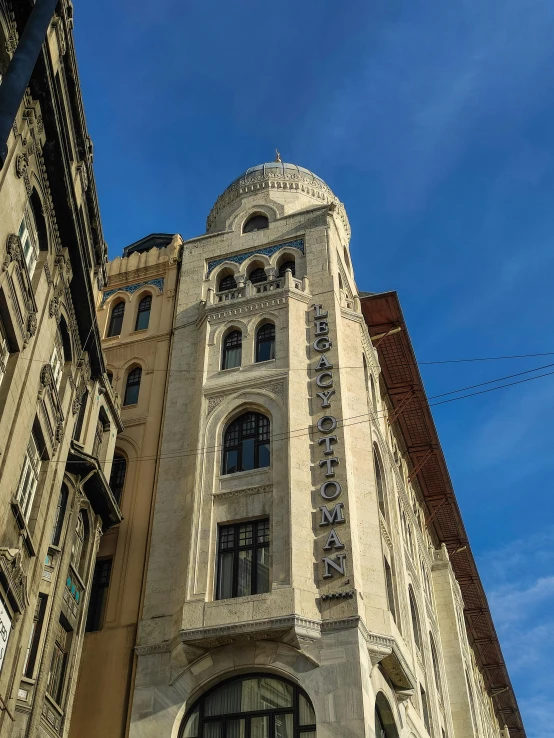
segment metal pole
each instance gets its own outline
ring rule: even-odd
[[[7,142],[20,105],[29,82],[57,4],[58,0],[36,0],[19,41],[18,45],[0,85],[0,169],[2,169],[8,154]]]

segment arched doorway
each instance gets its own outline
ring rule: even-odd
[[[314,710],[308,697],[300,688],[282,678],[260,674],[249,674],[225,681],[204,694],[187,714],[178,738],[316,738],[316,722]]]
[[[398,738],[398,732],[391,708],[388,701],[382,692],[379,692],[376,698],[375,709],[375,732],[376,738]]]

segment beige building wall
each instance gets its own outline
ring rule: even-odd
[[[152,236],[133,246],[145,249],[112,261],[107,264],[108,280],[104,293],[100,295],[97,313],[107,365],[115,395],[124,403],[126,383],[130,372],[140,366],[142,370],[138,402],[121,407],[125,430],[117,436],[115,453],[125,459],[126,471],[120,504],[124,521],[102,538],[98,554],[98,562],[112,562],[106,601],[97,630],[86,632],[71,732],[75,738],[118,738],[127,734],[129,700],[133,683],[135,660],[134,649],[142,595],[167,377],[178,274],[178,262],[181,240],[179,236]],[[124,316],[120,332],[110,337],[109,328],[114,307],[124,304]],[[137,330],[137,316],[141,301],[149,297],[151,301],[148,326]]]
[[[68,735],[95,558],[101,535],[122,518],[108,484],[117,433],[122,429],[117,400],[107,380],[94,307],[105,276],[106,253],[95,190],[91,149],[80,97],[72,35],[73,20],[71,3],[60,2],[8,141],[8,157],[0,172],[0,610],[2,645],[0,649],[0,736],[30,738]],[[26,3],[0,4],[0,73],[4,73],[19,40],[30,7]]]
[[[166,403],[144,603],[137,642],[138,665],[132,703],[130,738],[232,736],[240,729],[229,716],[217,728],[204,695],[229,678],[283,678],[312,700],[318,738],[362,737],[498,735],[502,727],[469,644],[463,615],[453,622],[465,606],[447,552],[426,522],[428,516],[411,455],[394,421],[378,358],[364,320],[349,255],[349,225],[344,208],[322,180],[305,170],[278,162],[248,170],[219,197],[209,216],[207,233],[184,244]],[[221,526],[269,519],[270,583],[268,592],[219,599],[217,589]],[[226,428],[244,412],[259,412],[271,422],[271,465],[225,475],[222,462]],[[256,335],[268,321],[275,326],[275,359],[256,362]],[[242,335],[241,366],[222,368],[222,348],[231,330]],[[252,216],[266,216],[268,228],[244,229]],[[291,737],[315,736],[295,723]],[[235,285],[222,290],[221,279],[234,276]],[[266,281],[253,281],[254,270],[265,272]],[[460,679],[460,665],[467,666],[467,680]],[[201,717],[197,726],[192,722],[197,708]],[[282,265],[293,261],[295,274]]]

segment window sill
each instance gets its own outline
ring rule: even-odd
[[[111,341],[115,342],[115,341],[120,339],[121,338],[121,334],[117,334],[119,335],[110,336],[106,336],[103,340],[108,342]]]
[[[229,474],[219,474],[219,480],[222,481],[228,479],[235,479],[240,478],[258,473],[265,472],[270,472],[272,467],[270,465],[265,467],[261,467],[254,469],[244,471],[228,473]]]
[[[216,599],[212,600],[209,604],[213,605],[224,604],[228,604],[239,601],[242,603],[259,601],[264,599],[268,599],[271,595],[271,591],[252,595],[247,595],[228,598]]]
[[[131,409],[138,407],[138,403],[132,403],[134,404],[124,405],[122,406],[122,410]]]
[[[242,367],[240,366],[236,366],[238,367],[233,367],[225,369],[221,369],[218,371],[227,373],[229,372],[233,372],[240,371]]]
[[[136,329],[130,332],[130,335],[147,333],[146,332],[150,329],[149,328],[146,328],[142,329]]]
[[[276,359],[275,358],[271,359],[262,361],[258,361],[254,362],[254,366],[267,365],[276,363]]]

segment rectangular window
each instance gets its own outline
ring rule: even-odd
[[[263,593],[270,591],[269,567],[269,519],[219,527],[219,535],[217,585],[217,599],[225,599]]]
[[[424,723],[428,733],[430,734],[430,726],[429,713],[426,693],[422,685],[420,685],[420,689],[422,709],[422,715]]]
[[[60,621],[57,626],[55,643],[49,672],[47,682],[47,691],[50,696],[56,703],[61,704],[66,669],[70,644],[71,631]]]
[[[17,501],[21,509],[25,522],[27,522],[30,515],[31,509],[39,478],[41,457],[38,449],[38,445],[34,433],[32,433],[28,446],[20,479],[16,496]]]
[[[25,660],[24,671],[24,675],[28,678],[32,678],[40,641],[45,612],[46,608],[47,598],[45,594],[39,594],[36,605],[30,637]]]
[[[24,257],[26,263],[30,278],[32,278],[38,257],[39,249],[39,240],[34,217],[29,204],[27,204],[19,230],[19,235]]]
[[[56,332],[55,342],[50,360],[50,364],[52,369],[56,388],[59,390],[63,372],[64,360],[64,355],[62,341],[60,334]]]
[[[388,562],[385,557],[384,561],[386,588],[388,606],[393,618],[396,623],[395,601],[394,592],[394,587],[392,570]]]
[[[7,363],[9,358],[9,347],[3,326],[0,321],[0,383],[1,385],[7,367]]]
[[[95,565],[86,624],[86,632],[98,631],[102,629],[103,625],[109,587],[112,564],[112,559],[97,560]]]

